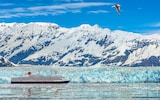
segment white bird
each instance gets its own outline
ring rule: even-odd
[[[118,13],[119,15],[120,13],[120,5],[118,4],[116,4],[111,7],[116,8],[116,10]]]

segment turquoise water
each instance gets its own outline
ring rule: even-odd
[[[96,83],[92,83],[94,84],[88,83],[71,83],[67,84],[1,84],[0,87],[0,99],[9,100],[160,100],[160,84],[158,83],[102,83],[104,84]]]

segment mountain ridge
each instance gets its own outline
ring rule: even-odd
[[[43,65],[47,65],[70,66],[91,66],[95,65],[118,66],[160,66],[160,34],[143,35],[119,30],[111,30],[107,28],[102,28],[97,25],[92,26],[88,24],[83,24],[77,27],[67,28],[61,27],[54,23],[32,22],[27,24],[23,23],[0,23],[0,56],[5,57],[11,61],[16,64],[22,64]]]
[[[0,57],[0,67],[10,67],[17,66],[17,65],[11,62],[5,58],[1,56]]]

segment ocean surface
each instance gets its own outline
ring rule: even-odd
[[[34,66],[26,67],[22,66],[24,67],[1,67],[0,70],[0,100],[160,100],[160,67],[64,67],[42,66]],[[17,77],[24,76],[26,75],[29,70],[33,75],[51,76],[56,75],[61,75],[71,81],[67,84],[11,84],[11,78],[13,77]]]
[[[14,85],[8,84],[1,84],[0,87],[0,100],[160,100],[160,84],[158,83],[102,83],[104,84],[96,83],[70,83],[68,84],[12,84]]]

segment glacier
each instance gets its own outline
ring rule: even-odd
[[[97,25],[92,26],[87,24],[83,24],[79,26],[75,27],[69,28],[62,27],[54,23],[33,22],[29,23],[0,23],[0,56],[4,57],[15,64],[20,64],[43,65],[67,66],[92,66],[96,65],[113,66],[129,66],[133,67],[142,66],[160,66],[160,34],[156,34],[144,35],[136,33],[119,30],[111,30],[107,28],[102,28]]]
[[[32,66],[28,67],[2,67],[0,71],[0,84],[10,84],[11,82],[11,78],[14,77],[26,76],[27,72],[30,71],[31,71],[32,75],[52,76],[55,75],[61,75],[67,79],[70,80],[70,83],[137,83],[152,82],[156,83],[160,82],[160,68],[158,67],[117,67],[118,66],[112,67],[99,66],[87,67],[64,67],[46,66]]]

